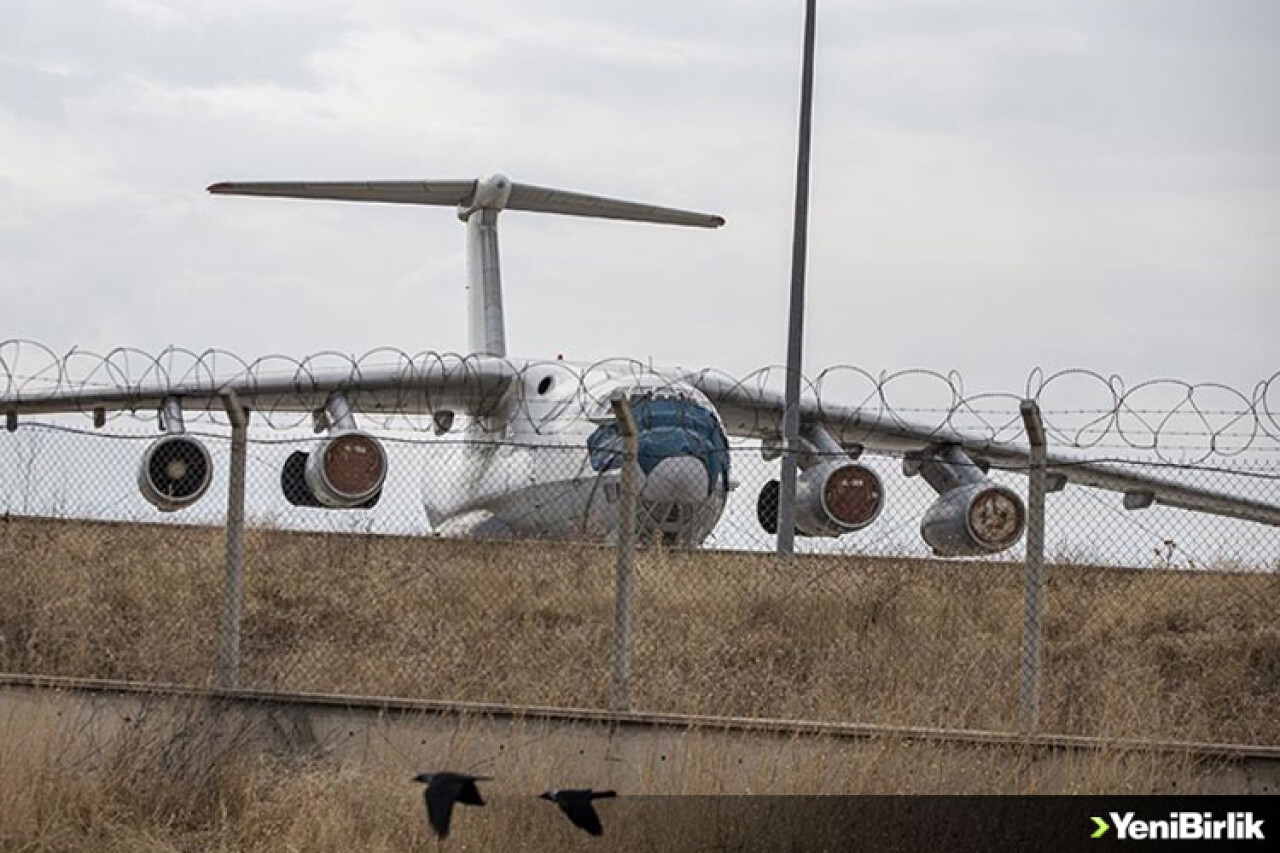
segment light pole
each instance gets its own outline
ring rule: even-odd
[[[802,358],[807,240],[807,220],[816,8],[816,0],[806,0],[800,115],[797,159],[790,298],[784,411],[783,416],[783,447],[779,497],[776,552],[780,556],[791,556],[794,548],[794,527],[799,431],[799,405]]]

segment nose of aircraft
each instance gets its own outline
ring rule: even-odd
[[[632,403],[638,430],[638,463],[644,477],[639,496],[648,501],[672,504],[700,504],[710,497],[717,486],[727,489],[729,465],[728,447],[722,427],[711,410],[695,402],[679,398],[643,398]],[[610,421],[599,426],[588,439],[590,463],[596,471],[606,471],[622,465],[622,439],[617,421]]]
[[[649,501],[679,504],[688,504],[702,502],[709,495],[710,487],[707,466],[697,457],[689,455],[679,455],[662,458],[647,474],[639,495]]]

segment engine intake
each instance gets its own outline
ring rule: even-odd
[[[870,468],[846,459],[828,461],[814,466],[801,473],[797,482],[795,517],[796,532],[801,535],[819,537],[835,537],[864,528],[877,518],[884,506],[884,490],[879,476]],[[780,483],[771,479],[761,490],[757,504],[758,520],[767,533],[776,534],[778,527],[778,507]]]
[[[145,452],[139,465],[138,484],[143,498],[163,512],[171,512],[191,506],[202,497],[211,483],[213,467],[210,454],[200,441],[184,434],[168,434],[152,443]]]

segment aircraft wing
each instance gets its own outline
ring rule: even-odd
[[[443,356],[427,355],[383,365],[362,365],[331,369],[310,368],[304,363],[295,370],[272,373],[260,371],[253,364],[228,377],[219,377],[197,370],[182,378],[154,377],[158,371],[150,371],[147,379],[111,381],[111,373],[100,374],[99,381],[54,379],[49,381],[21,380],[9,375],[7,387],[0,385],[0,412],[10,417],[56,413],[158,409],[166,398],[179,397],[184,411],[224,410],[224,396],[233,391],[241,405],[253,411],[307,412],[323,407],[330,394],[342,391],[355,411],[413,414],[429,414],[444,410],[471,415],[484,415],[500,401],[519,370],[505,359],[482,356]]]
[[[959,445],[973,460],[1026,473],[1031,458],[1027,447],[964,434],[951,428],[917,425],[890,413],[870,411],[854,406],[834,405],[811,394],[801,395],[801,425],[821,424],[839,444],[905,454],[945,445]],[[1153,503],[1280,527],[1280,506],[1209,489],[1192,487],[1163,478],[1143,474],[1117,464],[1077,460],[1054,451],[1047,454],[1046,472],[1052,489],[1069,483],[1108,490],[1125,495],[1126,504],[1138,509]],[[784,398],[776,391],[743,385],[725,377],[705,372],[684,376],[683,380],[698,388],[716,405],[729,435],[774,440],[781,436]]]

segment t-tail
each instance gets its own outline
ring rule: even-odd
[[[506,351],[497,225],[498,214],[505,209],[711,228],[724,225],[723,217],[512,182],[501,174],[475,180],[335,182],[224,182],[211,185],[207,191],[218,194],[447,206],[454,206],[467,229],[469,349],[473,353],[505,357]]]

